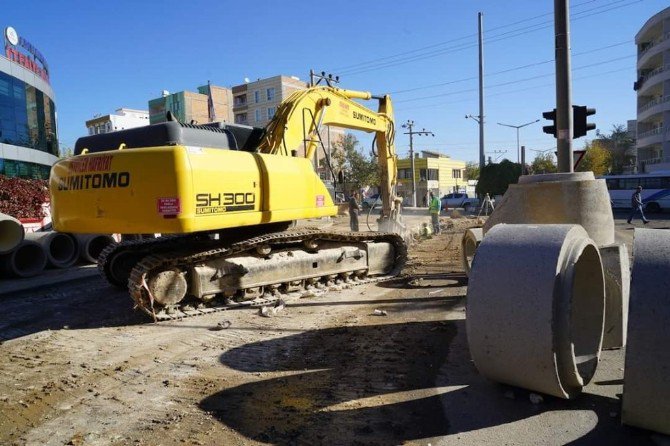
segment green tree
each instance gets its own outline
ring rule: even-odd
[[[610,152],[610,172],[614,174],[618,174],[623,172],[624,168],[634,163],[635,158],[631,151],[635,144],[634,138],[633,140],[624,124],[612,125],[612,131],[608,134],[603,134],[598,131],[596,135],[603,148]]]
[[[333,152],[332,156],[334,163],[333,167],[336,176],[340,170],[343,174],[347,189],[355,189],[367,186],[380,185],[380,174],[377,160],[370,155],[366,155],[358,148],[359,143],[356,137],[352,134],[347,134],[341,139],[333,144]]]
[[[478,183],[476,187],[476,192],[479,196],[489,193],[491,196],[504,194],[510,184],[517,183],[521,173],[521,165],[510,161],[504,158],[499,164],[487,164],[481,171]]]
[[[554,160],[554,155],[550,152],[545,152],[537,155],[531,164],[530,168],[532,173],[534,174],[553,173],[557,172],[557,166]]]
[[[469,161],[470,162],[466,162],[465,169],[465,179],[468,180],[475,180],[479,179],[480,171],[479,164],[475,162]]]
[[[584,148],[586,152],[577,169],[579,171],[592,171],[595,176],[601,176],[610,172],[612,165],[612,154],[599,139],[591,142],[586,141]]]

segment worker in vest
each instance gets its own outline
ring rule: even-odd
[[[440,230],[439,223],[439,216],[441,204],[441,201],[435,196],[433,192],[430,192],[429,197],[430,197],[429,204],[429,212],[431,216],[432,223],[433,229],[434,234],[438,234]]]

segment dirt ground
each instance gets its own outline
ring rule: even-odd
[[[489,382],[478,375],[468,353],[464,320],[467,281],[460,265],[460,238],[465,227],[477,224],[473,219],[443,219],[444,231],[438,236],[413,242],[403,277],[294,301],[272,318],[259,317],[257,309],[233,310],[179,321],[153,324],[133,310],[127,293],[109,287],[102,279],[94,277],[1,298],[0,344],[0,445],[246,445],[269,444],[283,445],[506,444],[645,444],[666,438],[619,425],[623,351],[604,352],[597,375],[583,396],[571,402],[545,397],[542,403],[532,404],[526,391]],[[413,216],[408,222],[415,227],[427,218]],[[337,219],[334,227],[347,227],[346,219]],[[387,316],[374,316],[374,310],[386,310]]]

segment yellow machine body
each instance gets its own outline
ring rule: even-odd
[[[60,161],[53,166],[50,181],[54,227],[57,231],[83,233],[187,233],[335,215],[337,210],[326,187],[316,174],[310,161],[306,158],[228,150],[181,146],[165,146],[148,148],[120,150],[81,155]]]

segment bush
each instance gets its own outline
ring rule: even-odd
[[[480,197],[487,193],[491,196],[504,194],[510,184],[517,183],[521,173],[521,165],[505,159],[498,164],[488,164],[484,166],[480,173],[479,180],[476,188],[476,192]]]
[[[7,214],[15,218],[38,218],[40,219],[45,217],[42,204],[49,200],[48,184],[48,180],[15,178],[11,178],[0,175],[0,213]]]

